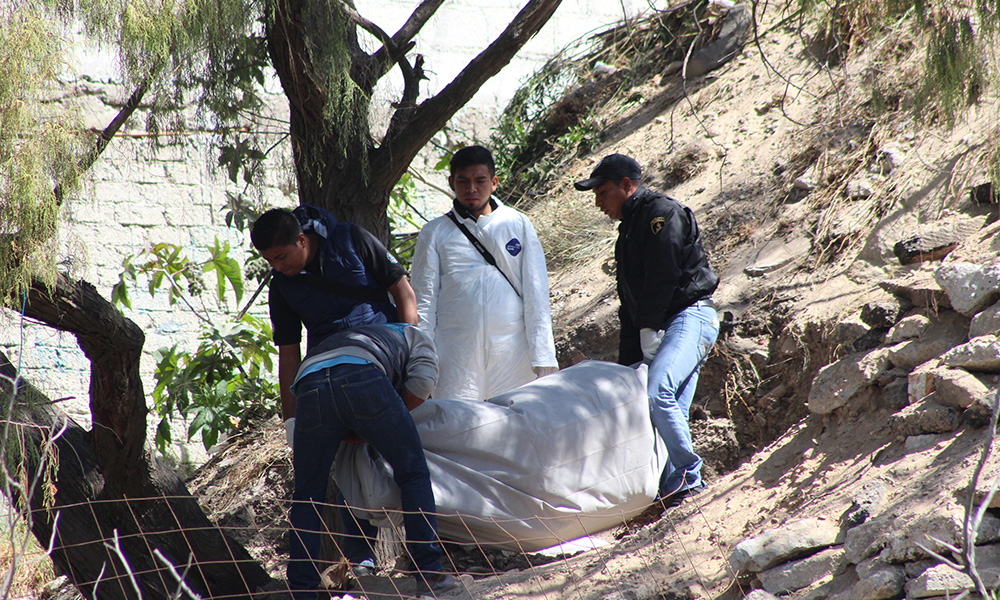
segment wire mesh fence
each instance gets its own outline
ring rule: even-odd
[[[492,599],[524,598],[589,600],[593,598],[655,599],[699,596],[698,591],[716,588],[728,578],[717,565],[723,549],[704,545],[712,526],[703,520],[696,527],[706,533],[691,538],[678,528],[682,522],[694,527],[700,512],[691,505],[685,513],[669,511],[664,515],[654,507],[640,515],[621,515],[622,525],[607,531],[590,531],[583,516],[576,514],[545,520],[574,519],[591,535],[536,552],[531,550],[539,540],[512,537],[507,544],[483,544],[475,540],[472,526],[466,539],[442,540],[442,575],[450,575],[449,586],[428,590],[423,577],[437,573],[419,573],[406,544],[401,512],[393,511],[381,524],[377,540],[371,540],[376,560],[361,567],[345,558],[345,543],[351,538],[330,514],[342,514],[338,504],[312,504],[325,523],[318,532],[325,540],[322,557],[312,562],[320,576],[320,597],[361,599],[426,597]],[[50,514],[33,513],[30,520],[54,523],[48,552],[86,598],[257,599],[316,597],[317,590],[297,590],[285,579],[290,537],[302,533],[289,527],[287,521],[269,523],[267,531],[256,523],[227,523],[192,525],[176,512],[156,522],[148,516],[185,498],[158,498],[103,499],[51,508]],[[233,551],[234,544],[198,545],[207,535],[244,540],[249,555]],[[238,585],[218,586],[220,570],[237,573]],[[466,523],[481,518],[439,513],[436,518]],[[126,517],[112,524],[101,521],[110,509]],[[513,523],[493,519],[490,524],[500,530],[512,528]],[[252,575],[261,566],[268,575],[262,580]],[[80,531],[98,534],[81,541]]]

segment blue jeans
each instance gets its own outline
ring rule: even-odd
[[[392,467],[395,481],[400,489],[407,549],[417,569],[425,573],[442,572],[441,551],[436,530],[435,503],[423,450],[416,427],[401,398],[383,372],[373,365],[341,364],[312,373],[300,380],[297,387],[293,461],[295,477],[295,486],[290,514],[290,555],[287,571],[288,582],[296,600],[315,599],[321,576],[317,568],[320,552],[321,515],[323,511],[332,464],[339,446],[348,433],[352,432],[372,445]],[[371,538],[375,530],[367,521],[358,521],[342,512],[349,537],[345,544],[345,556],[355,562],[372,556],[371,548],[366,538],[351,536],[363,530]]]
[[[659,481],[659,494],[661,498],[684,490],[703,486],[700,472],[703,461],[694,450],[689,429],[689,413],[702,364],[717,339],[719,328],[717,312],[709,302],[701,301],[677,314],[666,324],[663,338],[656,354],[649,367],[647,389],[652,424],[670,454]]]

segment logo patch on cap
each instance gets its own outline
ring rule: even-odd
[[[505,247],[508,252],[511,256],[517,256],[521,252],[522,248],[520,241],[516,238],[513,238],[509,241],[508,241]]]
[[[654,236],[659,233],[662,229],[665,223],[665,218],[661,216],[653,218],[650,222],[651,231]]]

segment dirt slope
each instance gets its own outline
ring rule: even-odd
[[[891,424],[893,408],[876,395],[828,415],[810,414],[805,404],[817,370],[853,349],[840,328],[867,304],[886,297],[880,282],[908,276],[923,267],[901,265],[892,248],[923,225],[955,215],[995,220],[996,205],[981,207],[971,202],[971,188],[986,181],[984,140],[994,131],[990,99],[964,116],[954,128],[921,125],[907,111],[914,99],[910,82],[924,55],[911,30],[886,28],[855,46],[840,66],[825,68],[813,59],[819,25],[780,20],[788,15],[771,6],[759,25],[760,39],[750,41],[738,59],[698,80],[683,84],[675,78],[653,79],[637,90],[646,102],[608,111],[610,139],[592,155],[574,162],[553,192],[550,205],[535,214],[559,231],[605,230],[597,251],[557,273],[551,282],[561,361],[581,354],[613,360],[616,340],[616,299],[610,265],[614,227],[591,205],[592,195],[573,192],[571,182],[586,176],[599,156],[620,151],[638,158],[650,178],[649,183],[695,209],[722,283],[714,299],[737,325],[706,364],[692,427],[699,447],[709,459],[710,490],[613,548],[535,573],[563,598],[743,596],[751,582],[738,580],[726,562],[737,542],[783,523],[807,517],[841,518],[864,483],[875,480],[890,482],[884,511],[918,512],[945,501],[962,501],[985,429],[969,427],[927,441],[928,447],[914,451]],[[980,245],[959,246],[949,259],[995,264],[996,250],[987,238]],[[871,73],[884,73],[878,85],[899,110],[881,113],[874,111]],[[650,108],[685,84],[687,97],[649,117]],[[548,598],[540,586],[524,581],[515,597]],[[898,160],[891,170],[877,166],[889,152]],[[508,587],[475,597],[513,597]],[[860,185],[871,189],[867,198],[855,191]]]
[[[798,519],[820,517],[839,523],[865,484],[882,481],[888,489],[879,510],[883,514],[924,514],[936,506],[961,503],[986,429],[970,424],[911,443],[899,431],[896,405],[881,384],[827,414],[812,414],[807,406],[817,371],[840,357],[881,344],[886,331],[857,324],[861,310],[893,301],[880,283],[929,273],[941,261],[902,266],[893,246],[927,225],[949,218],[977,219],[978,227],[995,219],[996,205],[980,206],[970,201],[970,189],[985,181],[985,140],[993,130],[990,109],[971,109],[955,128],[921,125],[906,111],[914,99],[910,85],[923,57],[912,31],[901,25],[850,38],[854,45],[837,67],[826,67],[815,60],[817,48],[826,48],[817,23],[802,23],[770,4],[758,22],[758,34],[735,60],[699,79],[683,82],[676,75],[651,78],[605,111],[607,139],[592,155],[572,160],[532,215],[547,247],[570,240],[580,248],[552,266],[552,300],[560,361],[565,365],[582,356],[613,361],[618,339],[612,256],[615,226],[592,206],[592,195],[574,192],[571,182],[585,177],[601,155],[626,152],[643,164],[650,184],[695,209],[715,268],[723,280],[715,297],[730,326],[703,371],[691,429],[706,460],[707,491],[628,535],[602,534],[610,545],[565,560],[465,579],[462,589],[446,597],[550,599],[742,598],[755,583],[752,577],[738,577],[727,562],[735,546],[746,538]],[[998,251],[990,236],[978,231],[975,240],[951,249],[950,259],[996,265]],[[394,594],[392,583],[366,582],[369,599]],[[877,112],[871,85],[876,71],[880,101],[896,110]],[[796,598],[826,598],[831,591],[805,589]],[[281,559],[267,551],[268,563],[277,570]],[[905,370],[885,379],[906,380]]]

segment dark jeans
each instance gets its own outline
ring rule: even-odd
[[[321,519],[332,464],[339,445],[350,431],[372,445],[392,467],[395,481],[400,489],[407,550],[419,571],[427,573],[441,572],[441,551],[436,530],[435,504],[424,454],[415,425],[401,398],[382,371],[373,365],[343,364],[320,370],[303,378],[297,385],[294,449],[295,488],[289,517],[292,528],[290,535],[290,558],[287,569],[288,582],[296,600],[314,599],[321,578],[315,561],[319,560]],[[345,544],[345,556],[354,562],[371,555],[370,548],[363,538],[352,537]],[[348,517],[347,534],[359,532],[352,519]],[[374,529],[364,520],[363,526],[370,534]]]

